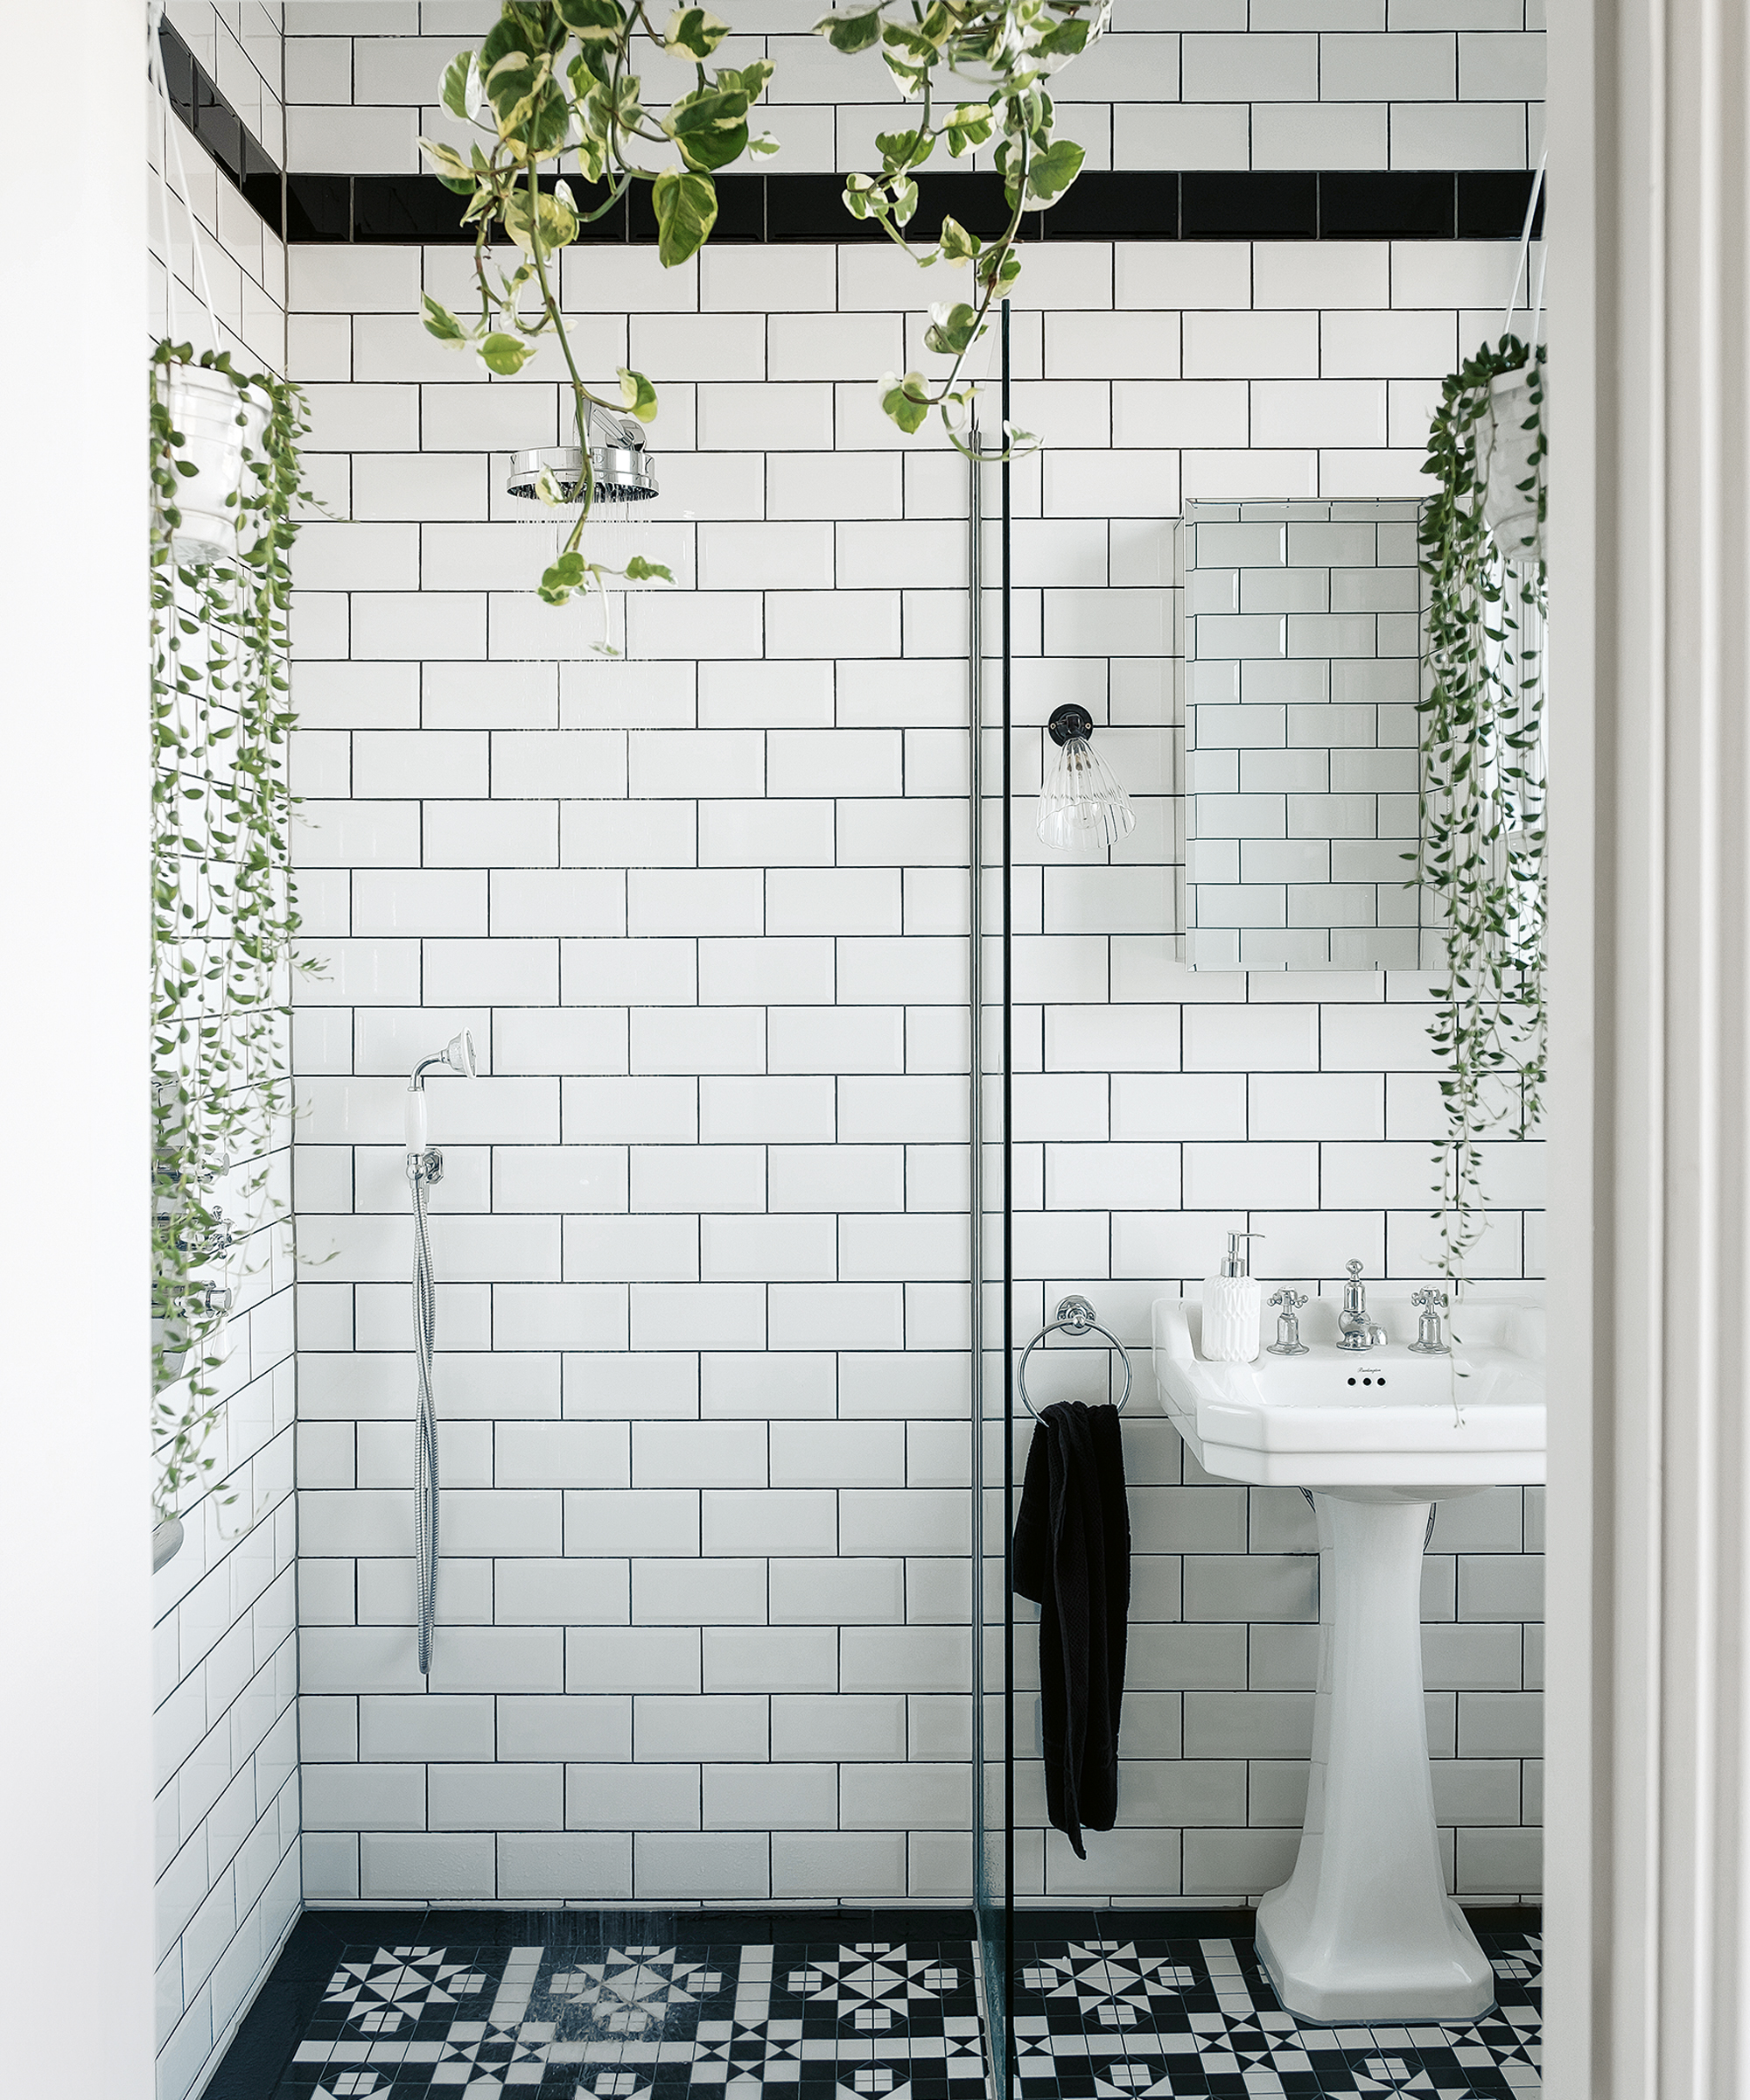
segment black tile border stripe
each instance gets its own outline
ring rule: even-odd
[[[172,108],[214,161],[272,231],[282,234],[285,218],[285,178],[283,171],[246,125],[167,18],[161,23],[160,41],[166,87]]]
[[[1051,212],[1026,214],[1020,236],[1026,241],[1510,240],[1520,236],[1532,178],[1528,171],[1234,172],[1087,172]],[[292,172],[285,178],[286,238],[295,243],[472,244],[457,199],[427,175],[336,175]],[[720,207],[713,245],[879,242],[887,238],[877,224],[853,220],[844,208],[842,174],[728,174],[716,177]],[[948,213],[974,228],[998,223],[1004,212],[996,176],[974,172],[920,176],[919,208],[906,232],[912,240],[934,241]],[[639,186],[605,215],[584,226],[579,245],[653,245],[657,233],[646,192]]]
[[[1024,241],[1507,240],[1519,237],[1532,178],[1529,171],[1250,171],[1086,172],[1053,209],[1023,218]],[[290,243],[470,246],[456,197],[429,174],[359,175],[283,172],[248,128],[167,20],[160,32],[171,103],[217,164],[274,232]],[[831,173],[718,175],[719,213],[713,243],[850,242],[886,239],[878,225],[851,219],[842,205],[844,176]],[[906,233],[914,241],[934,241],[947,213],[975,228],[1001,223],[1004,207],[995,174],[963,172],[920,175],[919,208]],[[582,232],[583,243],[654,245],[657,232],[645,187],[635,185],[630,195]]]

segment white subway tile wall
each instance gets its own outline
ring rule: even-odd
[[[657,522],[683,587],[632,600],[634,662],[586,661],[573,617],[525,600],[544,542],[502,490],[505,446],[556,427],[554,376],[496,381],[420,355],[393,380],[375,347],[454,273],[453,251],[302,248],[292,257],[294,374],[314,383],[317,464],[338,520],[300,542],[295,677],[309,945],[326,971],[300,989],[298,1137],[305,1891],[310,1900],[965,1899],[970,1871],[964,465],[940,444],[894,438],[871,396],[888,348],[856,328],[941,291],[858,246],[722,251],[666,275],[648,248],[586,257],[571,287],[602,343],[661,342]],[[1390,1291],[1431,1271],[1430,1141],[1440,1124],[1423,977],[1405,972],[1192,973],[1172,955],[1182,802],[1173,701],[1172,524],[1183,498],[1414,496],[1432,374],[1498,326],[1511,245],[1296,246],[1074,244],[1031,262],[1014,326],[1018,415],[1048,446],[1016,467],[1017,805],[1015,1088],[1019,1315],[1025,1332],[1073,1286],[1140,1353],[1126,1440],[1137,1550],[1122,1835],[1078,1863],[1045,1824],[1030,1689],[1022,1690],[1021,1889],[1067,1898],[1242,1898],[1284,1874],[1305,1796],[1317,1608],[1312,1536],[1301,1498],[1203,1480],[1160,1415],[1146,1361],[1149,1301],[1207,1275],[1230,1226],[1261,1230],[1259,1272],[1326,1289],[1353,1255]],[[1427,1564],[1430,1719],[1450,1873],[1470,1895],[1536,1889],[1539,1495],[1508,1490],[1443,1508]],[[402,1074],[465,1024],[480,1044],[482,1077],[429,1088],[447,1173],[433,1196],[445,1483],[436,1669],[428,1691],[413,1669],[407,1208],[398,1138]],[[1046,715],[1073,696],[1135,798],[1138,827],[1109,865],[1044,864],[1030,822]],[[1502,1146],[1479,1275],[1535,1289],[1537,1148]],[[1040,1396],[1089,1390],[1085,1355],[1042,1361]]]
[[[158,2100],[183,2100],[214,2064],[300,1908],[298,1778],[292,1252],[290,1217],[256,1231],[219,1383],[226,1405],[213,1437],[223,1484],[184,1508],[185,1544],[154,1580],[158,1948]],[[284,371],[285,249],[186,130],[180,142],[222,339],[243,368]],[[171,0],[167,18],[258,139],[276,153],[282,143],[278,7]],[[168,326],[166,265],[175,269],[178,338],[208,346],[195,313],[193,260],[179,194],[172,194],[167,242],[155,176],[150,193],[153,334]],[[289,1143],[272,1182],[282,1205],[291,1198]],[[155,169],[164,132],[156,116],[148,130]]]
[[[1358,0],[1339,6],[1248,0],[1117,0],[1107,35],[1060,77],[1061,130],[1085,146],[1088,169],[1522,168],[1534,163],[1542,145],[1543,9],[1536,0]],[[489,0],[403,0],[345,9],[332,0],[288,0],[285,11],[287,166],[295,171],[392,174],[418,168],[417,136],[460,140],[467,132],[438,103],[439,75],[458,50],[479,39],[498,11]],[[875,165],[874,135],[895,129],[905,106],[878,52],[847,59],[808,32],[823,8],[813,0],[742,0],[720,55],[733,66],[766,54],[778,69],[759,113],[781,149],[761,170],[781,172],[848,171]],[[645,54],[640,70],[653,108],[691,85],[690,72],[659,54]],[[786,284],[783,298],[760,298],[760,309],[795,311],[811,304],[807,286]],[[775,335],[769,379],[792,377]],[[718,371],[731,379],[731,332],[721,332]],[[858,332],[842,323],[827,336],[845,342]],[[881,354],[877,372],[897,361]]]

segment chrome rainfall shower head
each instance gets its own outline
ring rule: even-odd
[[[654,499],[659,494],[653,458],[647,446],[642,428],[633,416],[619,416],[592,407],[588,411],[589,456],[593,501],[630,505]],[[544,470],[565,502],[581,501],[584,487],[584,453],[576,444],[528,449],[513,454],[507,486],[508,494],[524,500],[539,500],[539,480]]]

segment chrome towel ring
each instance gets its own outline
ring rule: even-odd
[[[1072,1295],[1059,1302],[1054,1320],[1040,1330],[1025,1348],[1017,1368],[1017,1388],[1025,1406],[1037,1421],[1039,1415],[1027,1393],[1025,1382],[1026,1365],[1029,1357],[1052,1333],[1060,1331],[1076,1335],[1092,1333],[1101,1335],[1121,1354],[1126,1372],[1124,1390],[1115,1405],[1115,1410],[1122,1414],[1131,1390],[1133,1368],[1128,1351],[1116,1335],[1097,1323],[1092,1305],[1083,1298]]]

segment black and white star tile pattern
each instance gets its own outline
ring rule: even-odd
[[[273,2100],[984,2100],[984,2052],[970,1942],[516,1946],[365,1945],[346,1950]],[[1282,2012],[1246,1941],[1102,1939],[1022,1942],[1012,2007],[1018,2100],[1323,2100],[1324,2096],[1418,2094],[1433,2100],[1534,2100],[1537,2092],[1539,1941],[1517,1933],[1483,1936],[1498,1978],[1499,2010],[1479,2023],[1314,2028]]]
[[[985,2060],[970,1942],[830,1943],[500,1948],[416,1946],[348,1948],[275,2100],[983,2100]]]
[[[1328,2026],[1303,2023],[1282,2010],[1249,1942],[1230,1940],[1109,1939],[1023,1943],[1012,2012],[1017,2058],[1017,2100],[1164,2100],[1181,2095],[1204,2100],[1313,2100],[1355,2095],[1415,2094],[1433,2100],[1533,2100],[1540,2091],[1540,1938],[1513,1932],[1480,1935],[1496,1975],[1497,2010],[1479,2022]]]

